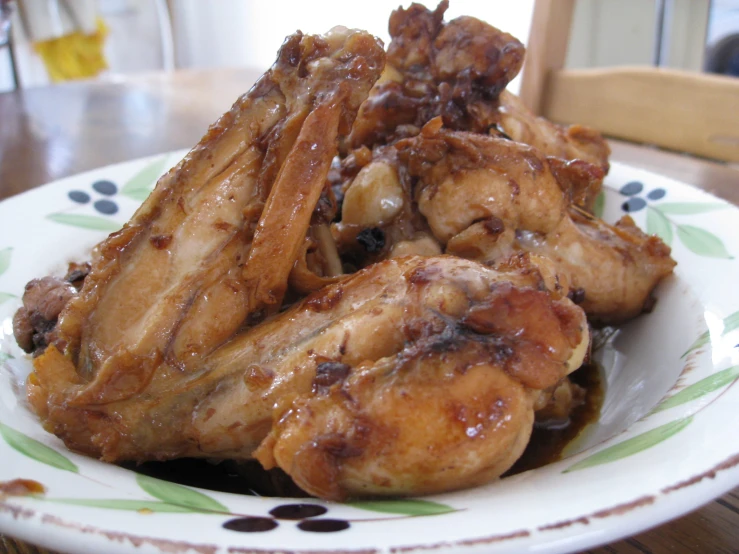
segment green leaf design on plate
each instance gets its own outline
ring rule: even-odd
[[[593,213],[597,218],[602,218],[604,212],[605,206],[605,192],[600,192],[596,198],[594,202],[593,209]]]
[[[0,304],[2,304],[8,300],[9,300],[16,297],[15,295],[8,293],[0,292]]]
[[[121,193],[135,200],[142,201],[146,200],[158,179],[164,172],[167,156],[164,156],[152,162],[137,173],[126,182],[121,189]]]
[[[690,225],[677,225],[677,232],[678,236],[684,245],[693,252],[701,256],[717,258],[731,259],[734,257],[729,254],[720,238],[706,230]]]
[[[136,481],[143,490],[152,496],[167,503],[190,508],[196,510],[214,512],[230,513],[229,509],[225,506],[211,497],[187,487],[161,480],[141,474],[137,474]]]
[[[150,510],[154,512],[173,513],[201,513],[203,512],[189,507],[154,501],[122,499],[88,499],[66,498],[44,498],[43,500],[53,503],[119,510],[133,511]]]
[[[3,352],[0,352],[0,365],[9,359],[14,359],[14,355],[13,357],[11,354]]]
[[[109,219],[96,216],[75,214],[57,213],[46,215],[46,218],[57,223],[73,226],[81,228],[109,232],[114,232],[120,229],[121,224]]]
[[[662,401],[651,413],[656,413],[689,402],[725,386],[739,378],[739,366],[733,366],[703,379],[689,386],[672,396]]]
[[[424,516],[448,513],[456,511],[455,509],[447,505],[426,500],[410,499],[400,499],[398,500],[360,501],[348,503],[354,507],[371,511],[412,516]]]
[[[78,467],[67,458],[55,450],[0,422],[0,434],[10,446],[22,454],[39,462],[64,470],[77,473],[79,472]]]
[[[661,203],[656,206],[656,209],[666,214],[675,215],[689,215],[700,214],[727,208],[729,204],[725,203],[704,203],[682,202],[675,202],[673,203]]]
[[[592,455],[574,464],[562,472],[566,473],[591,467],[616,461],[638,453],[654,446],[669,438],[683,429],[693,420],[692,415],[666,424],[614,445]]]
[[[0,275],[2,275],[8,268],[10,264],[12,253],[12,248],[8,247],[0,251]]]
[[[726,317],[723,321],[724,328],[722,334],[724,336],[733,331],[739,328],[739,311],[738,311]]]
[[[687,350],[682,354],[681,358],[683,358],[693,351],[698,349],[710,342],[710,336],[709,331],[705,331],[705,332],[701,334]]]
[[[647,233],[651,235],[658,235],[667,245],[671,244],[673,237],[672,225],[665,215],[657,209],[650,207],[647,212],[647,217],[646,221],[647,225]]]
[[[722,337],[739,328],[739,311],[737,311],[723,319],[723,330],[721,335]],[[709,331],[706,331],[701,334],[681,357],[682,359],[691,352],[701,347],[710,342],[710,336]]]

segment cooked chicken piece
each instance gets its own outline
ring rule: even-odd
[[[607,152],[597,134],[543,124],[501,92],[521,68],[524,49],[517,39],[471,17],[444,23],[445,1],[433,13],[416,4],[391,16],[390,66],[368,102],[362,104],[383,68],[385,56],[377,40],[363,32],[338,28],[323,37],[297,35],[287,38],[272,69],[217,122],[183,161],[163,178],[129,223],[95,248],[91,265],[63,281],[47,278],[31,282],[13,324],[20,345],[37,356],[27,385],[29,401],[48,429],[75,450],[112,462],[201,457],[217,460],[259,460],[266,468],[281,467],[306,492],[335,501],[355,496],[423,494],[458,489],[492,480],[510,468],[529,441],[536,411],[561,413],[573,402],[566,376],[581,365],[588,349],[589,331],[582,305],[597,321],[616,321],[639,313],[656,282],[673,268],[668,248],[657,239],[644,237],[627,218],[611,228],[571,204],[591,205],[607,167]],[[505,127],[536,147],[501,138]],[[339,147],[348,156],[336,163]]]
[[[351,135],[352,148],[392,142],[395,137],[416,133],[423,125],[434,117],[441,116],[448,128],[485,133],[498,122],[497,96],[518,73],[523,64],[524,46],[514,37],[472,17],[459,17],[447,23],[443,23],[443,15],[449,3],[445,0],[433,12],[418,4],[413,4],[407,9],[400,8],[391,15],[389,29],[392,40],[388,48],[388,68],[385,79],[380,81],[362,107]]]
[[[26,284],[23,296],[23,305],[15,314],[13,320],[14,335],[19,346],[26,352],[42,351],[53,339],[53,334],[59,315],[67,303],[78,292],[69,281],[48,276],[40,279],[35,279]]]
[[[537,268],[523,266],[505,274],[455,257],[412,257],[378,263],[314,294],[284,312],[240,334],[206,358],[198,372],[161,377],[159,372],[144,391],[128,399],[99,404],[62,401],[55,391],[60,378],[75,371],[71,361],[52,346],[37,358],[29,386],[31,403],[48,424],[69,446],[108,461],[164,459],[192,456],[220,459],[248,459],[255,454],[266,467],[280,465],[305,491],[330,500],[369,494],[420,494],[469,486],[496,478],[517,459],[528,441],[538,397],[581,364],[590,340],[583,311],[564,296],[548,290]]]
[[[244,406],[254,406],[254,390],[240,375],[254,361],[244,343],[263,345],[260,367],[269,367],[275,374],[269,387],[259,397],[277,402],[272,429],[255,454],[265,467],[280,466],[301,488],[317,496],[337,500],[352,496],[422,494],[450,490],[487,482],[503,473],[520,455],[528,441],[534,419],[534,406],[543,390],[552,386],[582,363],[588,341],[587,325],[580,309],[559,294],[545,291],[537,271],[500,274],[479,265],[452,257],[428,258],[414,257],[378,263],[305,302],[332,306],[311,316],[317,327],[296,337],[301,359],[279,360],[264,355],[275,347],[268,347],[264,328],[239,338],[213,358],[225,357],[234,384],[208,400],[197,412],[209,407],[216,412],[206,424],[211,437],[215,428],[232,429],[243,417]],[[276,320],[272,327],[275,333],[293,333],[306,327],[301,320],[305,312],[297,308],[288,313],[295,324],[284,330]],[[283,373],[283,367],[289,368],[291,385]],[[223,400],[237,394],[237,403]],[[234,429],[231,439],[242,431]],[[293,384],[303,379],[302,388]]]
[[[443,0],[433,12],[418,4],[413,4],[407,9],[400,8],[391,15],[389,28],[392,40],[388,48],[388,66],[383,77],[374,87],[368,99],[362,106],[351,137],[351,145],[355,148],[392,142],[396,138],[415,133],[434,117],[441,116],[445,127],[456,130],[497,134],[500,130],[514,140],[534,146],[545,155],[570,160],[580,160],[594,166],[593,171],[601,171],[600,182],[608,170],[609,147],[597,131],[580,125],[564,127],[534,115],[515,94],[503,90],[522,68],[525,49],[518,40],[488,24],[471,17],[461,17],[446,23],[442,19],[449,3]]]
[[[502,138],[460,133],[456,134],[441,130],[442,118],[436,118],[425,126],[422,134],[429,139],[424,142],[423,155],[419,157],[409,154],[409,141],[400,141],[394,146],[376,147],[372,154],[350,156],[341,164],[344,196],[341,221],[333,225],[333,233],[342,256],[359,268],[389,257],[409,255],[437,255],[445,249],[450,253],[487,262],[505,260],[511,253],[516,229],[527,229],[546,234],[559,225],[577,192],[584,194],[595,179],[599,185],[602,173],[591,174],[594,166],[584,162],[565,162],[558,158],[543,158],[538,150]],[[480,136],[483,147],[492,155],[481,157],[473,143],[466,145],[464,141],[473,136]],[[461,154],[444,161],[450,149],[443,140],[435,142],[431,138],[443,135]],[[416,184],[417,177],[426,171],[442,185],[427,188],[428,179]],[[473,184],[481,175],[485,183],[481,188]],[[557,277],[568,282],[569,270]],[[455,166],[464,155],[469,158],[459,167]],[[444,180],[449,173],[454,174],[454,179]]]
[[[604,175],[608,173],[610,148],[598,131],[579,125],[562,126],[537,116],[526,107],[517,95],[504,90],[499,97],[499,128],[513,140],[533,146],[545,155],[568,160],[582,160],[600,169]]]
[[[524,46],[510,35],[474,18],[461,17],[444,24],[442,19],[448,3],[442,2],[433,12],[418,4],[393,12],[390,21],[391,44],[388,49],[388,67],[361,108],[351,136],[351,148],[365,148],[390,143],[402,138],[416,135],[422,127],[435,117],[441,117],[445,128],[485,134],[500,135],[534,146],[543,156],[553,158],[552,171],[563,168],[562,186],[568,186],[572,202],[591,212],[609,168],[610,147],[597,131],[580,125],[561,126],[534,115],[517,96],[503,89],[520,71],[524,55]]]
[[[538,117],[525,106],[519,97],[507,91],[503,91],[499,97],[499,115],[498,128],[515,141],[530,145],[549,157],[553,158],[552,170],[557,171],[557,165],[567,164],[571,176],[573,169],[580,172],[581,176],[570,182],[571,198],[574,203],[592,212],[594,202],[601,190],[602,182],[610,167],[609,160],[610,148],[598,131],[581,125],[561,126],[542,117]]]
[[[653,308],[652,291],[661,280],[671,273],[676,263],[670,256],[670,249],[659,237],[646,235],[629,216],[624,216],[614,225],[609,225],[587,213],[571,208],[569,217],[564,219],[557,231],[543,240],[541,236],[524,232],[518,234],[516,248],[536,253],[553,260],[558,267],[567,267],[572,276],[572,286],[584,297],[580,303],[595,323],[618,324]],[[580,277],[573,277],[579,271]]]
[[[378,40],[364,32],[336,28],[323,37],[294,34],[283,44],[275,64],[210,130],[178,166],[161,178],[153,192],[120,232],[113,234],[95,249],[91,269],[80,292],[65,305],[44,356],[37,359],[35,378],[30,381],[29,391],[35,408],[55,433],[67,435],[64,411],[73,405],[95,413],[93,407],[123,401],[135,403],[143,397],[167,393],[203,370],[203,359],[248,324],[278,309],[337,149],[338,136],[348,134],[358,108],[382,70],[385,55]],[[116,445],[102,444],[91,430],[85,440],[74,439],[73,447],[115,458]],[[135,432],[134,420],[120,422],[130,432]],[[91,415],[73,425],[84,425]],[[168,432],[179,432],[175,422]],[[159,456],[154,444],[150,456]]]
[[[675,263],[670,257],[670,249],[656,236],[649,237],[640,231],[629,217],[625,217],[615,226],[611,226],[571,205],[558,179],[565,167],[553,172],[551,160],[544,159],[537,149],[501,138],[439,129],[437,122],[431,122],[418,137],[397,143],[401,164],[411,177],[418,179],[415,195],[418,199],[418,209],[426,218],[436,238],[446,246],[446,252],[493,265],[518,252],[530,252],[553,260],[558,273],[562,274],[588,315],[597,323],[615,323],[634,317],[650,305],[652,291],[660,280],[671,272]]]

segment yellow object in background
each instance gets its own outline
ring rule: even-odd
[[[104,54],[104,44],[108,31],[104,22],[101,18],[97,18],[97,30],[91,34],[86,34],[81,31],[76,31],[60,37],[34,43],[34,48],[42,59],[50,77],[53,82],[94,77],[108,67]]]

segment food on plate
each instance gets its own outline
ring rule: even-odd
[[[350,144],[354,148],[390,143],[406,135],[417,135],[421,127],[439,115],[446,129],[504,136],[534,146],[543,156],[557,159],[560,165],[573,165],[589,175],[587,194],[581,198],[575,195],[575,201],[590,208],[609,169],[608,157],[611,149],[597,131],[580,125],[562,126],[532,114],[517,96],[504,89],[520,70],[524,59],[524,46],[514,37],[472,17],[460,17],[445,24],[442,17],[449,4],[445,0],[433,12],[418,4],[413,4],[407,9],[398,9],[391,15],[389,29],[392,41],[388,48],[388,63],[383,78],[373,87],[370,97],[362,106],[352,132]]]
[[[536,269],[526,266],[502,273],[456,257],[409,257],[375,264],[348,279],[311,295],[305,303],[334,304],[324,316],[309,314],[301,325],[316,324],[317,341],[305,344],[322,363],[308,362],[313,388],[284,401],[277,397],[269,434],[254,453],[265,468],[280,466],[302,489],[321,498],[342,499],[350,496],[424,494],[485,483],[508,469],[524,450],[530,436],[536,403],[583,362],[590,339],[584,314],[567,297],[546,288],[545,281]],[[242,348],[238,339],[224,349],[225,357]],[[291,360],[289,373],[294,377],[303,365]],[[295,335],[278,317],[272,325]],[[220,421],[221,429],[235,420]],[[292,310],[282,316],[296,319]],[[323,328],[322,318],[331,326]],[[248,337],[246,343],[260,342]],[[219,398],[211,403],[217,409]]]
[[[596,131],[579,126],[563,127],[534,116],[505,87],[521,68],[525,49],[515,38],[469,16],[444,23],[445,1],[433,11],[417,4],[392,13],[387,58],[378,40],[364,32],[337,28],[322,36],[296,34],[286,39],[272,68],[215,124],[181,163],[160,179],[154,191],[125,226],[95,247],[90,264],[74,264],[65,278],[47,277],[30,281],[13,325],[17,341],[35,360],[27,386],[29,402],[47,428],[73,449],[112,462],[163,460],[190,457],[236,461],[257,460],[266,468],[281,468],[302,490],[324,499],[427,494],[483,484],[505,473],[526,449],[535,421],[566,421],[585,393],[567,377],[587,359],[591,324],[615,324],[636,316],[650,306],[653,289],[675,266],[664,243],[641,232],[628,217],[611,227],[591,214],[608,166],[608,146]]]
[[[559,275],[579,297],[579,303],[593,322],[617,324],[641,313],[657,283],[672,271],[674,265],[669,248],[659,238],[647,236],[627,216],[611,227],[572,202],[568,193],[571,181],[584,181],[578,166],[560,166],[533,147],[498,136],[443,129],[441,118],[435,118],[425,125],[417,136],[396,141],[389,156],[386,147],[378,148],[376,156],[344,185],[343,219],[336,226],[340,251],[351,252],[359,265],[414,252],[414,245],[471,259],[493,266],[521,252],[530,252],[553,261]],[[394,198],[393,205],[411,207],[390,217],[383,210],[371,209],[373,196]],[[357,240],[368,229],[384,237],[384,247],[371,253]],[[388,183],[393,183],[394,192],[387,193]]]

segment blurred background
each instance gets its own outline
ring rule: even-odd
[[[0,92],[15,87],[10,55],[14,56],[18,86],[27,88],[76,77],[114,79],[118,75],[161,70],[220,67],[253,67],[264,70],[271,64],[284,37],[298,29],[310,33],[320,33],[335,25],[365,28],[388,42],[387,17],[399,4],[398,0],[375,0],[369,4],[341,0],[325,0],[317,4],[294,0],[276,0],[269,2],[254,0],[23,0],[0,2],[10,14],[12,48],[0,47]],[[566,67],[578,68],[644,64],[739,75],[739,0],[582,0],[577,3]],[[534,0],[452,0],[447,18],[463,14],[479,17],[527,42]],[[70,67],[72,61],[61,56],[58,38],[79,32],[77,39],[84,58],[83,67]],[[0,27],[0,45],[4,36]]]

